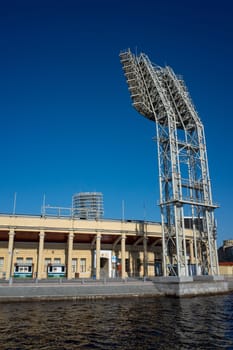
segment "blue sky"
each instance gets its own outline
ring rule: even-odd
[[[0,21],[1,45],[0,68],[1,157],[0,212],[12,212],[14,193],[17,192],[16,213],[40,214],[44,193],[46,197],[46,203],[55,206],[70,207],[73,193],[84,191],[101,191],[104,196],[105,218],[122,218],[122,199],[125,204],[125,218],[160,221],[160,213],[157,204],[159,198],[156,144],[152,141],[155,134],[155,125],[141,116],[132,108],[127,87],[119,59],[119,52],[130,47],[134,51],[146,53],[154,63],[171,66],[177,74],[182,74],[205,128],[214,202],[221,204],[216,213],[218,224],[218,244],[224,239],[233,238],[231,217],[232,211],[233,185],[232,132],[233,30],[231,1],[158,1],[154,0],[134,1],[109,0],[25,1],[1,2]]]

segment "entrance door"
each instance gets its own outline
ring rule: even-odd
[[[100,260],[100,277],[103,278],[109,277],[109,259],[105,257],[101,257]]]

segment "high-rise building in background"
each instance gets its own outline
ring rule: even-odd
[[[73,216],[81,219],[85,219],[89,220],[93,219],[99,219],[103,218],[104,211],[103,206],[103,194],[99,192],[80,192],[82,193],[78,193],[74,194],[72,200]]]

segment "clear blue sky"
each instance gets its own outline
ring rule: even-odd
[[[133,109],[119,59],[119,51],[129,48],[146,53],[154,63],[171,66],[177,74],[182,74],[205,127],[210,170],[214,200],[222,206],[216,212],[218,223],[218,243],[233,237],[232,225],[233,175],[232,119],[233,43],[233,13],[231,1],[162,1],[150,0],[136,1],[107,0],[1,1],[0,16],[1,50],[0,61],[1,165],[0,198],[0,212],[12,212],[14,193],[17,192],[16,213],[40,213],[43,197],[46,193],[46,203],[55,206],[71,207],[72,194],[82,191],[99,191],[104,194],[105,218],[122,218],[122,199],[125,204],[125,218],[160,221],[160,213],[157,204],[159,198],[156,144],[152,141],[155,134],[154,124],[141,116]]]

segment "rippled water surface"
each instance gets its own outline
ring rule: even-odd
[[[187,299],[159,298],[137,298],[125,299],[67,302],[45,302],[0,304],[0,349],[37,349],[140,349],[233,349],[233,294],[221,296],[201,297]]]

